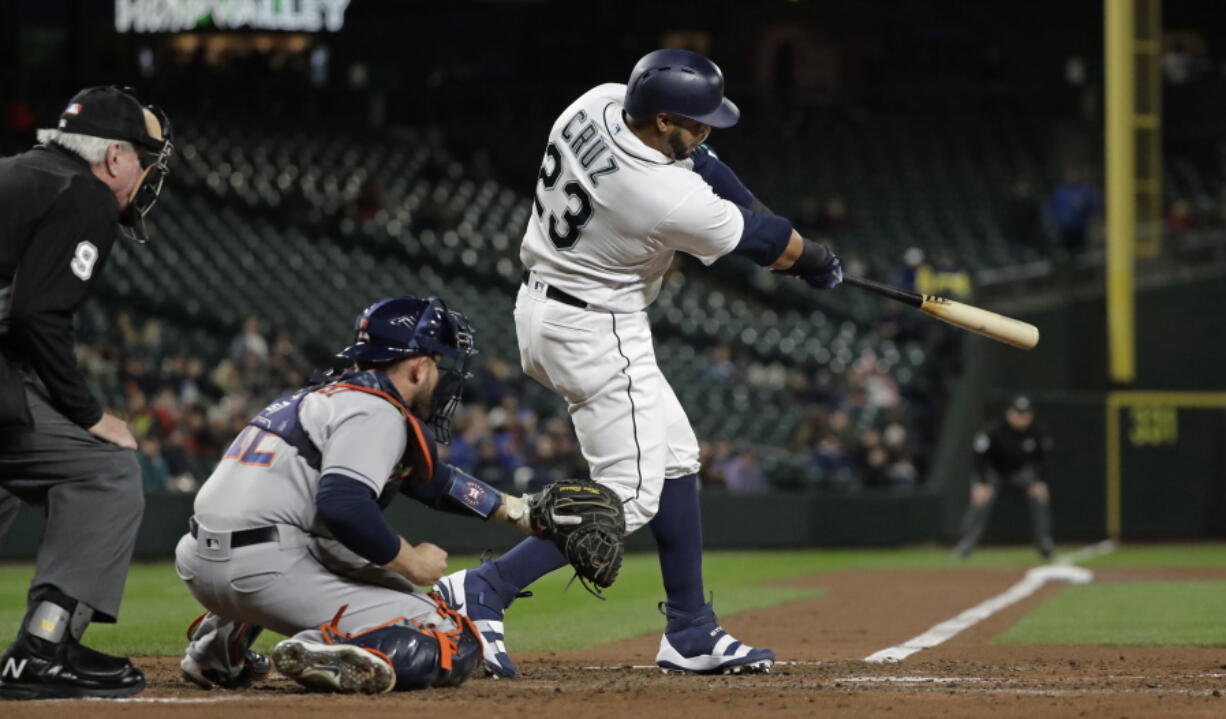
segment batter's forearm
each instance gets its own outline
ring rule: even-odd
[[[804,251],[804,240],[794,229],[782,254],[770,265],[770,269],[783,270],[791,268]]]

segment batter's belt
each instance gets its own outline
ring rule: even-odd
[[[583,309],[587,309],[590,305],[582,300],[551,285],[546,285],[546,289],[545,294],[547,298],[572,306]],[[530,277],[531,271],[526,268],[522,270],[521,279],[523,285],[528,286],[530,281]]]

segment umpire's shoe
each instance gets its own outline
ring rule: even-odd
[[[660,610],[669,618],[655,662],[663,671],[702,674],[767,673],[775,661],[774,651],[767,649],[755,649],[733,638],[718,623],[711,604],[705,604],[698,612],[684,613],[661,601]]]
[[[482,563],[478,568],[456,572],[442,578],[434,587],[449,608],[471,619],[482,636],[483,662],[488,674],[496,678],[513,678],[516,674],[516,669],[506,649],[503,617],[506,609],[518,597],[532,596],[530,592],[522,592],[502,579],[495,564],[487,561]]]
[[[128,659],[107,655],[84,646],[67,635],[57,644],[23,632],[0,660],[0,699],[44,699],[93,697],[114,698],[130,696],[146,688],[145,676]]]

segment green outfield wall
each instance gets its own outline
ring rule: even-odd
[[[941,525],[940,498],[934,494],[837,496],[796,494],[740,495],[711,491],[702,496],[706,547],[716,549],[751,549],[851,545],[870,546],[897,545],[929,540],[939,535]],[[393,526],[411,542],[431,541],[452,552],[473,553],[491,550],[499,554],[523,536],[507,526],[429,510],[407,498],[398,498],[386,512]],[[193,497],[181,494],[149,494],[135,552],[141,558],[168,557],[186,529]],[[40,511],[24,506],[10,530],[0,541],[0,559],[24,559],[33,557],[42,533],[43,520]],[[654,546],[649,531],[632,534],[628,544],[635,550]]]
[[[1043,335],[1039,347],[1028,353],[975,337],[967,341],[967,384],[963,404],[980,417],[995,415],[1013,393],[1027,392],[1035,402],[1037,417],[1056,441],[1047,466],[1057,541],[1088,540],[1108,535],[1108,456],[1118,458],[1118,512],[1120,536],[1125,539],[1176,539],[1226,536],[1226,406],[1212,406],[1212,398],[1226,388],[1222,367],[1226,352],[1226,280],[1220,276],[1139,289],[1137,296],[1137,383],[1128,387],[1109,387],[1106,378],[1105,304],[1099,295],[1041,310],[1022,311],[986,300],[985,304],[1038,325]],[[952,454],[961,446],[965,463],[940,465],[930,481],[950,489],[946,495],[947,537],[956,532],[956,520],[965,504],[974,422],[947,423],[941,445]],[[996,509],[988,541],[1025,541],[1029,528],[1025,504],[1017,493],[1007,493]],[[1152,401],[1116,409],[1115,442],[1109,442],[1108,395],[1127,390],[1153,391]]]

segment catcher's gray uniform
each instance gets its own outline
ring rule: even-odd
[[[244,623],[319,642],[318,626],[331,620],[342,606],[348,606],[338,625],[340,630],[350,634],[400,618],[433,622],[442,632],[456,628],[452,620],[437,615],[437,604],[403,578],[366,561],[330,537],[316,519],[315,498],[323,474],[341,474],[368,485],[376,494],[382,493],[410,441],[425,442],[420,435],[409,440],[409,426],[397,407],[376,393],[340,384],[311,392],[300,399],[299,425],[320,454],[313,465],[298,447],[253,423],[240,434],[195,499],[193,531],[181,538],[176,551],[176,570],[195,598],[212,613],[187,649],[188,658],[202,665],[226,662],[228,640]],[[264,414],[279,408],[275,402]]]

